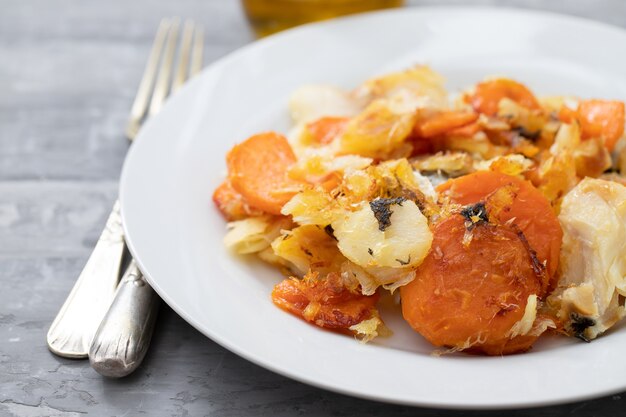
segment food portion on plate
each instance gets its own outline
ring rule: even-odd
[[[547,330],[590,342],[626,316],[626,175],[626,138],[624,134],[624,102],[607,99],[582,99],[571,97],[538,97],[523,84],[506,78],[489,78],[454,96],[446,91],[443,78],[428,67],[418,66],[372,79],[351,91],[323,85],[303,86],[288,101],[294,128],[286,135],[263,131],[234,146],[226,156],[228,176],[213,194],[214,203],[229,223],[224,243],[238,254],[254,254],[286,275],[272,290],[271,298],[278,307],[320,327],[352,335],[365,342],[389,334],[376,307],[383,299],[401,304],[403,318],[431,344],[448,350],[497,355],[526,351]]]

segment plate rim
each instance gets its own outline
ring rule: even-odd
[[[368,393],[364,394],[355,390],[321,382],[315,379],[289,370],[255,356],[254,352],[235,344],[206,328],[186,311],[155,281],[141,258],[126,224],[126,216],[125,199],[128,175],[136,146],[131,147],[125,158],[120,178],[119,191],[124,232],[127,245],[133,257],[144,274],[147,281],[162,299],[179,315],[194,328],[213,341],[233,353],[263,368],[294,380],[322,389],[353,397],[385,403],[417,407],[457,410],[501,410],[544,407],[573,402],[585,401],[622,392],[626,387],[626,379],[622,385],[613,389],[598,390],[582,395],[562,395],[549,400],[530,401],[524,400],[502,404],[457,402],[451,403],[422,400],[405,400]],[[432,11],[458,13],[482,11],[492,13],[525,15],[532,18],[540,17],[581,23],[586,26],[594,26],[598,29],[611,31],[622,36],[626,36],[626,28],[581,16],[548,10],[506,6],[461,6],[433,5],[431,6],[416,6],[355,14],[325,21],[308,23],[246,44],[211,62],[192,80],[185,84],[175,96],[199,83],[203,76],[214,71],[252,50],[263,49],[295,34],[335,26],[341,26],[344,22],[363,20],[379,15],[391,15],[405,13],[427,13]],[[149,131],[155,119],[159,118],[162,112],[145,122],[135,140],[144,142],[142,132]],[[164,109],[168,107],[172,101],[168,99],[164,104]]]

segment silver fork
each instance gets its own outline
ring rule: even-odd
[[[118,200],[116,202],[98,242],[78,279],[49,329],[47,340],[49,349],[57,355],[70,358],[85,358],[89,356],[92,367],[104,375],[118,377],[127,375],[136,369],[145,355],[149,344],[160,300],[145,281],[135,262],[131,261],[120,282],[119,276],[125,247]],[[132,142],[145,119],[159,112],[166,97],[180,88],[187,78],[196,74],[202,68],[203,31],[201,27],[190,20],[186,21],[182,30],[179,55],[176,59],[180,22],[178,18],[161,20],[130,115],[126,131],[128,139]]]

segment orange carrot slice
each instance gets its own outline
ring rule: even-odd
[[[566,123],[571,123],[575,120],[577,120],[578,116],[577,111],[572,109],[565,105],[562,105],[562,106],[559,111],[558,116],[559,120]]]
[[[340,275],[336,273],[330,273],[325,278],[319,279],[316,273],[309,273],[303,279],[291,278],[285,280],[275,286],[272,292],[272,300],[278,307],[320,327],[347,331],[350,327],[363,321],[372,318],[378,314],[375,306],[379,295],[366,296],[361,294],[358,288],[352,289],[346,288]]]
[[[553,280],[558,266],[562,236],[562,229],[549,201],[530,182],[515,177],[492,171],[479,171],[468,175],[447,181],[436,189],[450,198],[451,202],[465,205],[474,204],[485,200],[488,195],[505,186],[513,186],[515,190],[515,197],[508,207],[500,212],[498,220],[501,224],[510,221],[518,227],[524,234],[531,248],[536,251],[537,257],[541,263],[545,263],[547,271],[544,290],[551,287],[555,284]]]
[[[324,117],[306,125],[306,128],[316,142],[322,144],[327,144],[332,142],[345,128],[350,118],[342,117]]]
[[[479,83],[473,95],[468,100],[476,111],[492,116],[497,114],[498,109],[498,105],[501,99],[508,98],[529,109],[541,109],[539,103],[531,91],[525,85],[509,79],[497,79]]]
[[[233,147],[227,156],[227,163],[229,174],[229,179],[234,189],[242,195],[251,205],[271,214],[279,215],[283,205],[287,202],[301,189],[302,183],[287,177],[287,169],[296,162],[296,157],[286,138],[278,133],[268,132],[255,135],[240,144]]]
[[[463,137],[472,137],[481,130],[481,124],[478,122],[474,122],[461,127],[456,128],[451,130],[446,133],[448,136]]]
[[[478,119],[478,114],[465,111],[445,111],[426,118],[418,122],[415,127],[415,132],[418,137],[429,138],[440,135],[457,128],[470,124]]]
[[[623,102],[619,101],[595,100],[586,100],[580,102],[577,112],[577,118],[581,125],[582,135],[583,139],[595,137],[602,138],[607,149],[612,151],[617,141],[624,134],[625,112],[625,107]]]
[[[471,243],[464,244],[467,228],[466,219],[458,213],[445,219],[434,226],[434,238],[431,252],[417,270],[415,279],[401,289],[402,309],[404,317],[411,326],[434,345],[485,353],[492,355],[507,354],[527,350],[538,336],[524,336],[510,337],[511,328],[523,317],[529,295],[541,293],[542,282],[535,272],[529,257],[529,252],[517,233],[505,225],[477,224],[473,226]]]
[[[241,194],[236,191],[228,180],[225,180],[214,192],[212,198],[215,204],[225,218],[230,221],[240,220],[252,216],[261,214],[261,211],[250,206]]]

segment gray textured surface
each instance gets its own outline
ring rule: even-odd
[[[105,380],[90,369],[87,362],[60,359],[50,354],[45,347],[45,332],[93,247],[116,193],[118,175],[126,149],[122,129],[146,59],[155,28],[161,16],[190,16],[206,25],[206,59],[207,63],[252,40],[236,0],[113,0],[0,0],[0,281],[0,416],[140,415],[285,416],[299,415],[364,416],[400,415],[441,416],[495,416],[503,413],[467,412],[417,409],[369,402],[319,390],[281,377],[235,356],[201,335],[166,307],[162,311],[151,351],[143,365],[135,375],[123,380]],[[518,0],[500,4],[555,10],[594,18],[626,27],[626,2],[618,0],[587,1],[575,0],[550,1]],[[506,412],[510,416],[624,416],[626,404],[622,394],[596,400],[541,409]],[[444,3],[444,1],[409,1],[412,5]],[[489,5],[494,1],[474,2]]]

